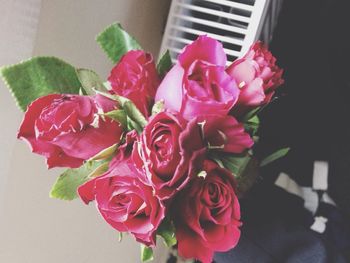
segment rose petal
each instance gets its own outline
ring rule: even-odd
[[[156,102],[163,100],[164,102],[164,107],[167,109],[179,112],[181,108],[183,91],[182,90],[182,85],[184,73],[184,69],[177,63],[166,75],[158,88],[155,98]]]
[[[264,100],[265,99],[265,95],[263,85],[263,80],[259,78],[257,78],[254,80],[248,85],[242,88],[241,91],[239,98],[238,104],[242,104],[250,106],[257,106],[261,104]]]
[[[180,228],[176,228],[176,237],[178,241],[178,249],[179,255],[187,259],[194,258],[199,260],[203,263],[211,263],[213,258],[213,251],[207,247],[205,245],[203,241],[199,238],[197,234],[193,233],[190,229],[186,228],[178,227]]]
[[[216,40],[212,38],[205,36],[199,36],[193,43],[185,47],[182,53],[178,57],[179,62],[183,68],[187,69],[195,60],[200,60],[216,65],[225,67],[227,59],[222,44]]]
[[[237,84],[237,85],[241,85],[241,83],[249,84],[251,82],[255,79],[256,75],[256,69],[253,65],[252,61],[243,59],[239,59],[229,66],[226,70],[229,75],[233,78],[234,78]]]
[[[78,187],[78,194],[85,204],[87,204],[92,201],[95,200],[95,184],[96,178],[93,179],[88,181],[82,185]]]

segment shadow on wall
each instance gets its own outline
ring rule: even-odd
[[[112,65],[108,60],[95,41],[95,36],[104,28],[108,25],[116,21],[120,22],[129,33],[134,36],[146,51],[150,52],[157,58],[170,3],[170,0],[146,0],[140,1],[134,0],[130,1],[116,0],[92,1],[94,0],[85,1],[81,0],[77,1],[64,0],[60,1],[55,1],[43,0],[42,9],[34,53],[36,55],[46,55],[48,54],[58,56],[77,66],[95,69],[104,79],[108,75]]]

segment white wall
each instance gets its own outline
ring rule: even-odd
[[[11,263],[130,263],[139,262],[139,247],[133,239],[127,238],[121,243],[117,243],[117,233],[100,218],[93,205],[85,206],[78,200],[67,202],[50,199],[48,193],[60,170],[56,169],[47,171],[43,157],[32,154],[24,142],[15,140],[16,133],[22,114],[15,106],[9,93],[0,83],[0,202],[0,262]],[[112,66],[94,41],[95,35],[103,28],[114,21],[120,21],[128,31],[136,37],[145,49],[157,54],[160,44],[162,30],[170,0],[46,0],[42,0],[39,24],[34,47],[22,47],[23,52],[18,51],[15,55],[18,60],[26,58],[33,49],[35,55],[55,55],[63,58],[76,66],[94,69],[105,78]],[[15,63],[14,58],[5,59],[6,49],[15,46],[16,27],[0,15],[0,63]],[[40,0],[0,0],[0,13],[14,3],[40,3]],[[5,37],[4,31],[13,38]]]

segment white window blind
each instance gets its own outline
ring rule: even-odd
[[[277,0],[273,1],[267,0],[173,0],[170,9],[160,52],[162,54],[168,49],[174,62],[185,45],[189,44],[199,36],[205,34],[222,42],[226,53],[228,56],[228,63],[230,63],[238,57],[242,55],[249,49],[250,45],[260,37],[262,32],[264,33],[262,39],[271,40],[272,31],[275,25],[282,0]]]

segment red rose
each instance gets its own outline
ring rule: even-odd
[[[134,164],[125,160],[120,162],[113,162],[109,169],[105,174],[90,181],[79,187],[78,192],[81,198],[86,204],[96,199],[97,207],[103,217],[112,227],[121,232],[127,232],[133,234],[137,241],[149,246],[155,246],[156,238],[156,231],[158,227],[165,215],[165,208],[157,197],[153,193],[153,188],[141,182],[139,171],[135,169]]]
[[[157,73],[155,64],[152,55],[139,50],[133,50],[125,54],[120,61],[112,70],[108,80],[112,87],[113,91],[122,96],[129,98],[145,116],[149,116],[151,108],[153,104],[156,91],[160,81]]]
[[[189,180],[193,164],[205,151],[202,141],[199,129],[187,129],[187,122],[180,117],[168,112],[161,112],[151,118],[141,135],[140,144],[140,155],[144,162],[147,173],[147,178],[155,189],[157,194],[163,199],[169,198],[177,191],[184,187]]]
[[[204,115],[199,117],[195,120],[201,127],[203,135],[204,142],[209,149],[227,152],[232,153],[240,153],[247,149],[251,148],[253,146],[254,142],[248,133],[246,133],[243,124],[239,123],[233,116],[225,115],[227,116],[213,115]]]
[[[244,57],[233,62],[227,69],[227,73],[234,78],[241,89],[240,95],[237,103],[237,107],[244,106],[252,107],[267,103],[271,100],[276,88],[284,82],[282,78],[283,70],[276,65],[276,59],[261,42],[256,42],[250,49]]]
[[[239,95],[239,90],[234,80],[225,72],[226,56],[221,43],[211,38],[204,36],[200,36],[196,41],[185,47],[183,53],[179,55],[178,62],[169,72],[164,78],[157,91],[156,96],[156,101],[164,100],[165,108],[176,111],[181,113],[185,119],[190,120],[194,117],[203,114],[214,113],[222,115],[226,115],[235,104]]]
[[[228,170],[221,168],[215,163],[211,161],[205,161],[203,167],[204,174],[194,179],[177,197],[173,203],[172,212],[175,224],[179,255],[185,258],[194,258],[206,263],[211,263],[214,251],[227,251],[236,246],[240,237],[240,208],[238,199],[235,193],[235,185],[232,174]]]
[[[119,123],[106,119],[104,120],[97,115],[99,110],[109,111],[114,109],[114,102],[101,96],[92,97],[84,96],[72,95],[53,94],[47,96],[41,97],[30,104],[26,112],[17,137],[26,140],[30,145],[33,152],[40,154],[46,157],[49,168],[54,167],[78,167],[86,160],[90,158],[102,150],[120,141],[122,129]]]

